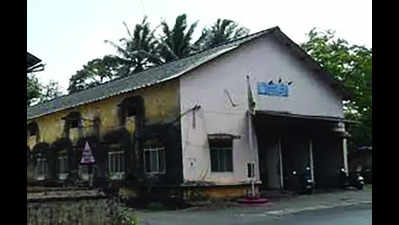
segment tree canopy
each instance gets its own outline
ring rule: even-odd
[[[128,37],[120,39],[121,44],[119,45],[107,40],[104,42],[109,43],[115,47],[119,56],[115,56],[116,62],[122,66],[118,69],[122,72],[119,76],[125,76],[145,70],[151,67],[156,66],[164,62],[163,61],[157,49],[159,42],[154,35],[155,29],[150,29],[150,24],[147,20],[146,16],[140,24],[136,24],[132,34],[126,23],[123,23],[127,31]]]
[[[37,77],[32,73],[28,73],[27,76],[27,104],[28,106],[32,104],[36,99],[40,98],[41,94],[42,88]]]
[[[32,73],[28,73],[27,76],[27,106],[30,106],[34,104],[41,103],[51,100],[62,95],[61,89],[58,82],[53,81],[51,80],[48,84],[44,85],[40,82],[38,78]]]
[[[337,38],[332,30],[321,31],[314,28],[307,34],[308,40],[301,45],[303,49],[337,80],[341,82],[346,90],[352,95],[350,100],[344,102],[344,112],[347,119],[359,121],[359,125],[350,126],[349,131],[353,137],[349,139],[349,146],[352,150],[357,147],[365,145],[370,146],[372,143],[372,56],[372,50],[362,46],[350,44],[349,42],[341,38]]]
[[[70,83],[68,88],[68,92],[71,93],[77,92],[83,90],[87,88],[93,87],[110,80],[118,77],[122,74],[119,68],[124,66],[120,66],[120,60],[115,56],[107,55],[102,58],[97,58],[90,61],[85,65],[84,65],[82,69],[76,72],[70,79]]]
[[[170,27],[164,20],[161,24],[163,34],[160,39],[159,51],[166,63],[175,60],[186,57],[195,52],[194,46],[192,42],[192,37],[196,27],[197,27],[198,21],[193,23],[188,28],[187,22],[187,18],[186,14],[183,14],[176,17],[175,24],[171,30]]]
[[[48,84],[43,86],[42,91],[40,98],[40,103],[46,102],[58,97],[62,95],[61,89],[58,82],[51,80],[50,80]]]
[[[202,32],[200,39],[196,43],[199,49],[206,49],[214,47],[222,43],[248,35],[249,29],[243,27],[239,27],[238,23],[234,22],[233,20],[225,19],[219,19],[209,28],[205,27]]]
[[[163,21],[153,30],[145,16],[141,23],[135,25],[133,32],[131,32],[126,23],[123,23],[127,32],[127,37],[120,39],[118,44],[108,40],[104,41],[116,48],[116,54],[94,59],[85,64],[82,69],[71,76],[68,91],[72,93],[96,86],[106,81],[117,78],[131,75],[145,70],[158,65],[186,57],[202,50],[213,47],[223,42],[236,38],[241,37],[248,34],[248,29],[241,27],[234,21],[226,19],[219,19],[209,28],[205,27],[202,31],[202,35],[197,40],[193,40],[198,21],[191,24],[187,24],[187,14],[182,14],[176,17],[174,25],[172,26]],[[157,28],[161,28],[160,35],[156,37]]]

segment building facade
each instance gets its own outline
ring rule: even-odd
[[[313,179],[319,187],[336,185],[339,167],[347,167],[345,121],[343,117],[342,101],[347,97],[338,84],[327,74],[305,53],[276,27],[247,36],[185,58],[124,78],[112,81],[91,89],[58,98],[50,102],[28,108],[28,151],[36,163],[37,180],[52,180],[57,184],[87,179],[85,167],[78,164],[85,143],[89,144],[96,159],[96,180],[104,182],[122,182],[134,185],[163,187],[182,190],[196,188],[214,196],[238,196],[247,194],[251,181],[264,188],[290,189],[290,174],[293,170],[300,172],[307,166],[311,166]]]

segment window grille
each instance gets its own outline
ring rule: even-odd
[[[37,180],[42,180],[46,179],[47,174],[48,170],[48,166],[47,161],[45,158],[38,158],[37,161],[36,172],[36,176]]]
[[[79,165],[79,177],[83,180],[89,180],[88,165]]]
[[[124,175],[125,169],[125,156],[123,151],[119,151],[117,152],[109,152],[108,155],[108,168],[110,176],[113,179],[122,179]]]
[[[209,142],[210,146],[211,160],[211,171],[214,172],[232,172],[233,170],[232,147],[232,139],[214,139]]]
[[[166,168],[165,155],[165,149],[166,148],[161,145],[157,144],[154,144],[150,145],[145,145],[144,150],[145,168],[145,172],[149,174],[161,174],[166,172]]]
[[[63,180],[67,178],[66,177],[68,173],[68,160],[67,156],[60,156],[59,158],[58,156],[59,172],[59,179]]]
[[[253,163],[249,163],[247,164],[248,170],[248,178],[252,178],[255,177],[255,164]]]
[[[71,123],[70,121],[71,125],[70,128],[78,128],[79,126],[79,122],[81,122],[77,119],[73,119],[72,121],[71,119]]]

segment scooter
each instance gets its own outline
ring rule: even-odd
[[[362,190],[364,186],[365,182],[364,183],[364,178],[365,177],[361,176],[361,172],[358,171],[356,172],[351,176],[351,180],[354,187],[355,186],[358,190]]]
[[[362,190],[365,184],[363,176],[362,177],[359,171],[355,171],[357,172],[351,174],[348,176],[344,168],[341,168],[340,171],[340,182],[342,187],[345,188],[353,186],[357,188],[358,190]]]
[[[297,193],[300,194],[312,194],[313,192],[314,187],[314,183],[312,179],[311,174],[310,168],[308,165],[305,169],[305,171],[302,175],[298,174],[295,170],[291,172],[290,178],[287,178],[287,181],[291,180],[291,184],[293,184]]]

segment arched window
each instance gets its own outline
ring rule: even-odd
[[[144,118],[144,101],[142,97],[140,96],[133,96],[125,99],[118,105],[119,109],[119,113],[120,119],[122,125],[126,125],[126,124],[129,120],[133,120],[135,124],[136,128],[137,126],[141,126],[142,121]]]
[[[81,125],[81,114],[78,112],[71,112],[66,116],[61,119],[65,120],[65,125],[66,129],[68,129],[79,128]]]
[[[81,121],[81,114],[78,112],[71,112],[66,116],[61,119],[64,119],[65,121],[64,129],[66,137],[74,141],[75,140],[77,140],[81,135],[80,130],[82,122]]]
[[[164,144],[158,139],[152,139],[144,142],[143,145],[144,157],[144,161],[145,173],[150,174],[162,174],[166,173],[166,149]]]

